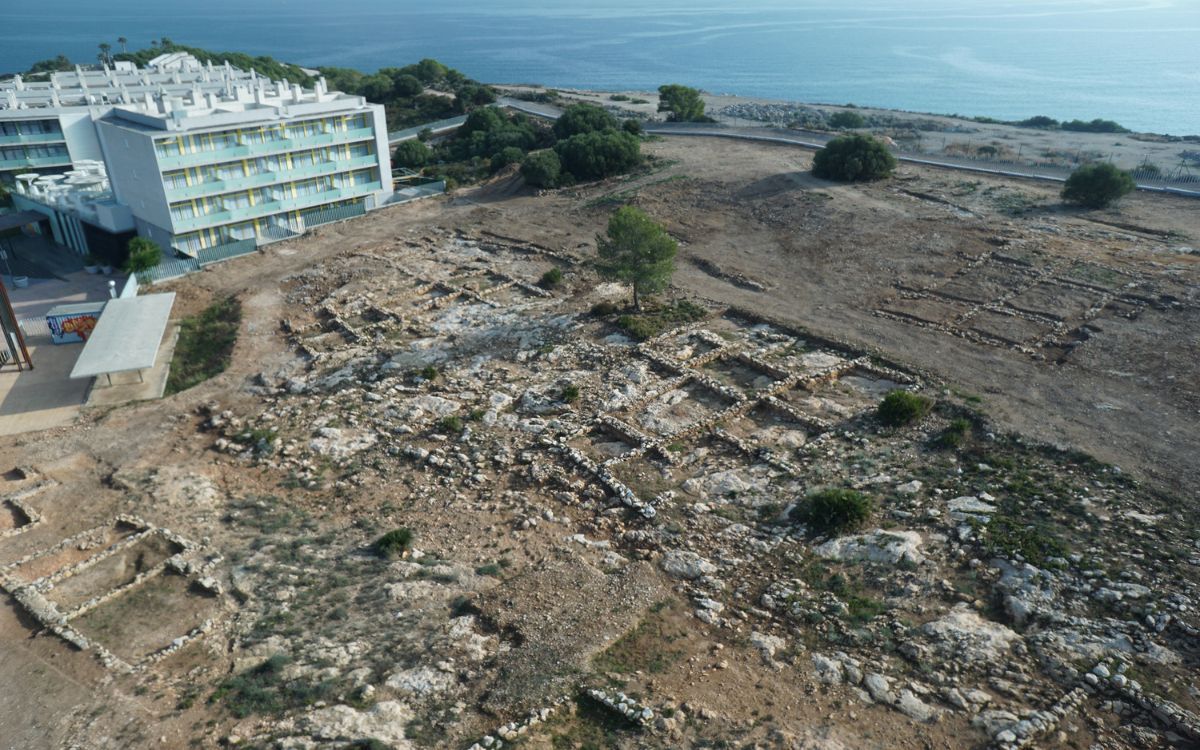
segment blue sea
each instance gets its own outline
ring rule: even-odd
[[[94,61],[98,43],[124,36],[137,48],[162,35],[191,46],[266,54],[306,66],[332,65],[371,70],[433,56],[480,80],[499,83],[534,82],[563,87],[652,89],[665,82],[679,82],[718,92],[809,102],[844,103],[1014,119],[1043,114],[1062,119],[1104,117],[1139,130],[1180,134],[1200,133],[1200,0],[678,0],[452,0],[206,0],[200,3],[177,0],[3,0],[0,4],[0,71],[21,71],[35,61],[63,53],[76,60]]]

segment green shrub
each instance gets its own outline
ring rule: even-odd
[[[539,280],[538,285],[544,289],[550,289],[558,287],[563,282],[564,276],[561,270],[556,267],[549,270],[544,273]]]
[[[640,141],[631,134],[615,130],[596,131],[575,135],[556,144],[554,148],[559,158],[563,170],[579,180],[595,180],[625,172],[641,163]]]
[[[1059,123],[1056,119],[1043,115],[1039,115],[1020,121],[1016,124],[1023,127],[1042,129],[1058,129]]]
[[[873,504],[869,498],[861,493],[847,489],[832,488],[813,493],[793,509],[791,516],[794,520],[805,524],[812,530],[821,534],[829,534],[840,533],[858,528],[868,519],[873,509]]]
[[[580,392],[579,387],[574,384],[569,384],[563,388],[560,399],[566,403],[571,403],[579,399]]]
[[[941,432],[934,441],[935,446],[941,448],[955,448],[961,445],[965,440],[971,431],[971,422],[963,418],[957,418],[952,420],[948,427]]]
[[[621,311],[621,305],[611,301],[606,300],[594,304],[590,310],[591,315],[598,317],[607,317]]]
[[[1067,122],[1063,122],[1060,126],[1062,130],[1078,132],[1103,133],[1127,133],[1131,131],[1112,120],[1097,118],[1090,121],[1074,120]]]
[[[658,112],[668,112],[668,120],[674,122],[701,122],[712,121],[705,115],[705,106],[699,90],[694,88],[678,84],[669,84],[658,87],[660,96]]]
[[[277,654],[256,667],[226,680],[220,684],[208,700],[209,704],[223,702],[236,718],[246,718],[254,714],[277,715],[294,708],[311,705],[316,702],[330,699],[336,691],[336,685],[331,682],[310,683],[299,680],[285,680],[283,673],[291,659],[281,654]]]
[[[645,341],[673,328],[704,319],[709,312],[701,306],[687,300],[680,300],[668,305],[656,308],[648,308],[639,313],[622,315],[616,321],[617,326],[633,339],[640,341]]]
[[[561,173],[561,162],[557,153],[553,150],[548,149],[531,153],[526,156],[522,164],[521,173],[527,184],[544,188],[553,188],[558,184]]]
[[[894,390],[887,394],[877,409],[877,416],[884,425],[895,427],[910,424],[924,417],[933,405],[928,398],[902,390]]]
[[[416,169],[423,167],[430,163],[433,153],[429,147],[418,138],[404,141],[397,145],[392,157],[393,167]]]
[[[412,531],[407,528],[399,528],[386,533],[375,542],[374,549],[378,556],[389,559],[399,557],[410,550],[414,536]]]
[[[622,129],[626,132],[637,137],[643,135],[644,131],[642,123],[638,120],[630,118],[625,120],[622,124]]]
[[[1107,207],[1136,188],[1135,181],[1129,173],[1106,162],[1085,165],[1078,168],[1067,179],[1061,194],[1064,201],[1096,209]]]
[[[152,240],[142,237],[133,237],[128,244],[128,255],[124,265],[124,271],[133,274],[144,271],[159,265],[162,259],[162,252],[160,246]]]
[[[418,374],[422,379],[429,381],[435,380],[439,375],[438,369],[432,365],[427,365],[420,370]]]
[[[828,117],[829,126],[836,129],[853,129],[865,127],[867,123],[865,118],[859,113],[850,111],[839,111]]]
[[[438,422],[438,427],[442,430],[452,433],[458,433],[462,432],[464,426],[463,421],[458,415],[449,415],[441,418]]]
[[[876,180],[889,176],[896,167],[897,163],[895,158],[880,141],[864,134],[851,134],[837,137],[830,141],[814,155],[812,173],[819,178],[850,182]]]
[[[493,172],[498,171],[511,164],[523,162],[522,161],[526,153],[520,148],[515,146],[509,146],[502,149],[491,157],[490,165]]]
[[[600,107],[592,104],[580,103],[569,106],[555,122],[553,131],[558,139],[566,139],[579,134],[617,129],[618,125],[616,118]]]

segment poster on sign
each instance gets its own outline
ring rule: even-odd
[[[53,308],[47,314],[47,323],[53,342],[57,344],[86,342],[95,326],[105,303],[66,305]]]

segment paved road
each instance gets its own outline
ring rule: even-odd
[[[814,132],[786,130],[769,127],[726,126],[722,124],[649,123],[644,125],[646,133],[663,135],[715,137],[786,144],[814,150],[822,148],[834,135]],[[906,163],[977,173],[1063,183],[1071,170],[1046,167],[1033,167],[1025,165],[989,165],[942,156],[935,158],[897,153],[897,159]],[[561,109],[551,105],[527,102],[503,97],[498,100],[498,105],[528,114],[556,120],[562,113]],[[1139,190],[1200,198],[1200,187],[1195,188],[1139,183]]]

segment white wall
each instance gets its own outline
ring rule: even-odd
[[[172,226],[166,195],[150,133],[141,132],[122,127],[105,118],[96,122],[110,181],[117,200],[128,206],[139,223],[144,222],[160,227]]]
[[[102,150],[98,140],[91,113],[85,112],[62,113],[58,115],[60,127],[64,134],[70,156],[73,162],[85,159],[98,160],[103,158]]]

